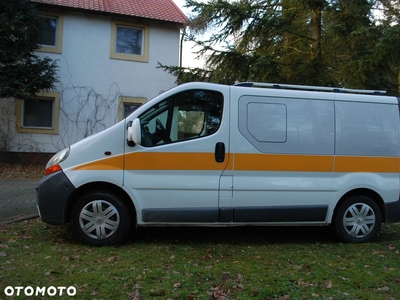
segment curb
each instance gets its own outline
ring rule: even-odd
[[[20,222],[36,218],[40,217],[39,216],[38,214],[35,214],[31,215],[24,215],[7,218],[11,220],[0,221],[0,225],[6,225]]]

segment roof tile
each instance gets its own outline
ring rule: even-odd
[[[183,24],[188,21],[186,17],[183,13],[172,0],[32,0],[33,2],[55,6],[93,11],[114,14],[160,20]]]

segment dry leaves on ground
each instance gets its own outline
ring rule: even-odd
[[[0,164],[0,178],[3,179],[39,179],[43,176],[44,170],[44,166],[40,165],[31,165],[9,164]]]

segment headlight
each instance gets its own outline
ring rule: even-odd
[[[61,167],[58,165],[68,157],[70,150],[70,148],[69,147],[60,151],[53,156],[48,162],[46,166],[45,175],[47,175],[55,172],[61,170]]]

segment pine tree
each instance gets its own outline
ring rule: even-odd
[[[396,1],[380,0],[379,4],[376,0],[278,0],[211,0],[205,3],[192,0],[187,0],[187,6],[191,8],[195,15],[192,19],[191,32],[187,37],[202,47],[198,54],[206,57],[207,70],[183,70],[182,68],[161,66],[167,71],[179,76],[180,82],[196,79],[231,84],[237,81],[256,81],[371,89],[384,89],[395,95],[399,89],[400,75],[400,55],[399,6]],[[373,12],[379,6],[385,14],[383,20],[376,22]],[[214,28],[214,32],[207,40],[202,40],[198,32],[203,32],[210,28]]]
[[[0,0],[0,97],[4,98],[13,97],[23,97],[29,95],[33,95],[43,90],[48,90],[52,88],[56,79],[56,74],[57,68],[56,63],[47,57],[42,59],[33,53],[39,48],[38,42],[40,30],[44,24],[42,18],[35,9],[33,4],[27,0]]]

